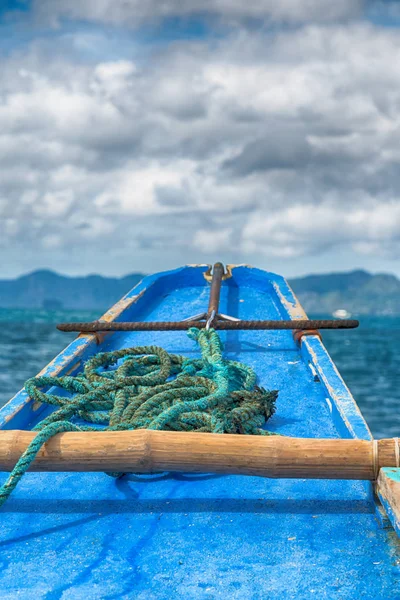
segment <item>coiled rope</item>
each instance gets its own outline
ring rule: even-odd
[[[263,427],[274,411],[278,391],[268,391],[256,385],[256,373],[243,363],[222,359],[223,346],[217,333],[213,330],[191,328],[188,332],[189,337],[197,342],[201,351],[201,358],[193,359],[169,353],[157,346],[136,347],[97,354],[86,363],[83,373],[76,376],[40,376],[29,379],[24,386],[32,400],[57,407],[52,413],[32,429],[39,432],[18,461],[5,484],[0,489],[0,506],[6,501],[35,458],[43,444],[56,434],[69,431],[130,430],[142,428],[163,430],[270,435]],[[74,396],[62,396],[42,390],[51,387],[61,388]],[[110,474],[117,477],[124,474]]]

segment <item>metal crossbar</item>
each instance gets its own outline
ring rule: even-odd
[[[191,327],[202,328],[212,328],[220,330],[288,330],[351,329],[359,326],[359,320],[327,320],[312,320],[308,319],[294,320],[241,320],[231,316],[218,313],[222,280],[224,275],[224,265],[219,262],[213,266],[212,278],[207,312],[201,313],[180,321],[158,322],[104,322],[100,321],[86,322],[60,323],[56,326],[60,331],[90,333],[110,331],[177,331],[186,330]]]

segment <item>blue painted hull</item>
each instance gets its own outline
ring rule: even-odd
[[[305,598],[400,598],[400,549],[397,537],[375,503],[370,482],[353,481],[272,480],[253,477],[165,474],[154,476],[129,476],[117,481],[98,473],[28,473],[1,511],[1,541],[0,598],[38,598],[57,599],[140,598]],[[370,440],[371,435],[353,399],[318,338],[312,335],[297,347],[290,331],[222,332],[227,357],[247,363],[257,371],[262,387],[280,390],[276,412],[267,427],[282,434],[303,437],[357,437]],[[206,310],[209,286],[204,277],[206,267],[188,267],[147,278],[104,317],[111,320],[160,320],[181,319]],[[283,319],[304,317],[304,312],[281,277],[255,269],[237,266],[221,289],[221,312],[245,319]],[[157,344],[172,352],[193,355],[195,348],[184,332],[135,332],[102,335],[98,341],[93,335],[80,336],[43,371],[54,374],[77,373],[85,360],[96,352],[137,345]],[[2,429],[29,429],[46,414],[41,406],[33,405],[22,390],[0,413]]]

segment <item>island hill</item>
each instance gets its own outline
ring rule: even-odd
[[[120,278],[110,278],[97,275],[91,275],[83,277],[66,277],[51,271],[39,270],[12,280],[0,280],[0,308],[42,309],[53,310],[63,309],[104,311],[117,301],[138,283],[145,275],[136,272]],[[393,275],[385,274],[371,274],[362,270],[356,271],[307,276],[289,280],[290,284],[307,312],[311,314],[330,314],[339,309],[344,309],[354,315],[400,315],[400,280]]]
[[[145,276],[140,273],[135,273],[119,278],[110,278],[97,275],[91,275],[79,277],[68,277],[49,270],[39,270],[12,280],[0,280],[0,308],[40,309],[55,310],[62,309],[85,310],[106,310],[122,297]]]

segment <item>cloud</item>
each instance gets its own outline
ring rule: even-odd
[[[268,131],[268,137],[249,142],[238,155],[228,160],[223,164],[223,168],[227,169],[231,174],[235,174],[239,176],[244,176],[252,173],[263,172],[276,169],[297,169],[304,168],[313,161],[320,161],[322,158],[322,153],[313,153],[312,145],[307,139],[306,130],[299,131],[298,127],[288,127],[283,123],[280,128],[272,124]]]
[[[232,230],[228,228],[229,229],[221,229],[217,231],[209,230],[198,230],[195,235],[193,243],[195,247],[204,252],[215,252],[220,251],[223,249],[228,249],[232,243]]]
[[[398,85],[399,31],[362,22],[351,22],[306,24],[295,28],[278,27],[273,31],[248,31],[243,26],[217,39],[186,40],[141,52],[134,45],[130,55],[110,60],[76,60],[76,55],[39,40],[4,57],[0,78],[0,218],[3,247],[10,247],[15,260],[28,264],[27,247],[36,261],[44,261],[50,250],[57,265],[69,259],[78,268],[101,257],[111,265],[114,260],[122,271],[130,270],[129,254],[189,263],[219,253],[234,253],[242,263],[261,256],[295,258],[343,249],[361,255],[398,256],[400,215],[399,137],[400,117],[400,90]],[[111,15],[108,2],[52,3],[54,14],[95,20],[122,19],[123,10],[129,25],[131,5],[119,3]],[[264,18],[281,18],[286,7],[297,20],[305,3],[260,3],[253,9],[233,1],[211,3],[226,18],[247,18],[252,10],[263,10]],[[137,19],[150,12],[150,3],[141,3]],[[170,14],[179,6],[172,3],[156,3]],[[318,15],[317,3],[309,2],[310,15]],[[349,2],[332,4],[346,13]],[[196,2],[187,4],[187,11],[196,11]],[[68,37],[71,45],[80,32]]]
[[[398,248],[400,240],[400,204],[396,201],[387,201],[377,205],[372,197],[358,198],[358,203],[353,208],[338,210],[340,205],[334,198],[320,204],[296,204],[272,213],[260,212],[254,213],[248,221],[242,233],[242,242],[248,252],[261,252],[274,255],[290,257],[328,249],[335,246],[344,246],[362,254],[379,253],[382,257]]]
[[[34,15],[42,22],[46,22],[56,26],[61,19],[82,20],[98,23],[137,27],[145,23],[175,18],[186,19],[184,18],[216,17],[231,23],[259,20],[295,23],[313,20],[324,22],[353,18],[360,15],[364,4],[363,0],[298,0],[260,0],[252,3],[239,0],[169,0],[161,2],[157,0],[84,0],[78,2],[73,0],[33,0]]]

